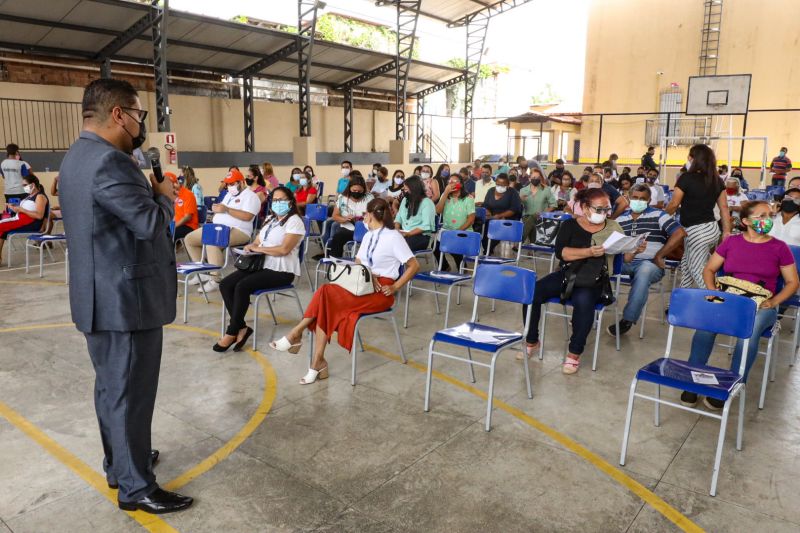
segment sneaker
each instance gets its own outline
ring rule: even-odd
[[[714,398],[704,397],[703,403],[708,409],[718,411],[716,410],[720,410],[725,406],[725,402]]]
[[[209,276],[202,274],[201,274],[191,278],[191,280],[187,283],[191,286],[194,286],[199,285],[202,283],[204,283],[209,280]]]
[[[695,407],[698,401],[698,397],[696,393],[692,393],[687,391],[683,391],[681,395],[680,400],[682,405],[689,407]]]
[[[612,324],[607,329],[608,334],[613,337],[616,337],[617,332],[617,328],[619,328],[619,334],[623,335],[629,331],[633,325],[633,322],[622,319],[618,325]]]
[[[219,284],[217,281],[212,279],[213,280],[207,281],[200,289],[199,287],[197,293],[204,293],[202,292],[209,293],[218,290]]]

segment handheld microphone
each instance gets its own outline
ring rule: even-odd
[[[164,177],[162,171],[160,163],[160,150],[156,147],[151,147],[143,154],[147,157],[151,164],[151,168],[156,179],[160,183],[164,181]]]

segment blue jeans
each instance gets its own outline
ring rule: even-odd
[[[632,276],[632,282],[627,303],[624,308],[623,313],[623,319],[632,322],[637,322],[648,299],[650,286],[659,281],[664,277],[665,271],[649,260],[635,260],[630,263],[623,263],[621,274]]]
[[[327,245],[329,241],[332,237],[338,230],[340,226],[340,224],[332,219],[330,219],[325,232],[322,236],[323,243]]]
[[[777,308],[761,309],[757,312],[753,332],[749,342],[746,366],[743,381],[747,382],[747,377],[757,355],[761,335],[776,323],[778,312]],[[693,365],[706,365],[714,346],[716,334],[697,330],[693,336],[689,361]],[[731,371],[738,372],[740,366],[743,340],[737,340],[730,367]]]

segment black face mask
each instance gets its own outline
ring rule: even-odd
[[[530,181],[531,184],[538,187],[541,183],[541,178],[532,178]]]
[[[128,132],[127,128],[123,127],[128,134],[132,140],[132,151],[137,149],[141,147],[144,143],[147,134],[146,129],[146,125],[144,121],[139,121],[139,132],[137,136],[132,135]]]
[[[350,197],[356,200],[360,200],[361,199],[365,196],[365,193],[363,192],[350,191]]]
[[[254,183],[254,179],[248,178],[246,178],[245,181],[248,186],[250,186]]]
[[[800,210],[800,206],[792,199],[786,198],[781,203],[781,210],[786,213],[796,213]]]

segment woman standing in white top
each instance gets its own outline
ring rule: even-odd
[[[369,202],[373,199],[372,195],[366,192],[366,183],[363,177],[359,175],[353,175],[350,179],[348,186],[338,198],[331,217],[340,225],[331,239],[329,245],[329,256],[338,258],[342,257],[345,244],[354,238],[355,223],[363,218]]]
[[[314,353],[311,366],[299,383],[306,385],[328,377],[328,364],[325,358],[325,349],[334,332],[338,333],[338,343],[349,352],[353,346],[355,325],[361,315],[385,311],[391,308],[394,303],[394,296],[419,271],[419,265],[402,235],[394,229],[390,207],[384,199],[373,199],[368,206],[364,221],[369,230],[363,241],[355,261],[368,267],[381,288],[378,292],[358,297],[336,284],[322,285],[314,294],[302,320],[284,337],[270,345],[274,350],[298,353],[303,332],[306,328],[315,333]],[[402,276],[398,275],[402,264],[406,267]]]
[[[223,279],[219,287],[230,318],[226,333],[213,347],[214,351],[225,352],[234,344],[234,351],[240,351],[254,330],[245,323],[245,317],[250,304],[250,295],[259,290],[281,287],[292,283],[295,276],[301,274],[299,251],[305,235],[305,225],[299,214],[294,196],[287,187],[277,187],[272,191],[271,215],[266,220],[258,235],[252,243],[244,247],[246,251],[265,255],[263,269],[256,272],[237,270]]]

